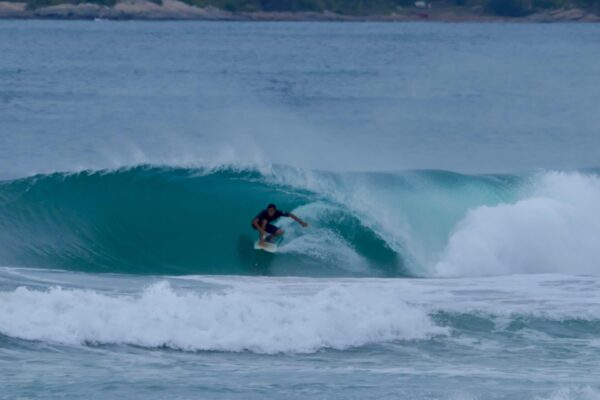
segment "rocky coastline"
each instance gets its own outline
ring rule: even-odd
[[[600,22],[600,16],[577,8],[553,10],[516,18],[500,17],[486,14],[476,9],[415,9],[389,15],[354,16],[337,14],[330,12],[231,12],[211,7],[201,8],[192,6],[177,0],[163,0],[160,4],[145,0],[119,0],[114,6],[110,7],[91,3],[65,4],[29,9],[26,2],[14,2],[0,1],[0,19],[54,19],[77,20],[204,20],[227,21],[391,21],[399,21],[482,22]]]

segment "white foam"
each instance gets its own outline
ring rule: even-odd
[[[296,168],[284,168],[275,170],[266,176],[269,181],[278,184],[287,185],[317,193],[335,204],[339,205],[355,215],[363,226],[371,230],[378,236],[393,250],[403,253],[409,262],[418,255],[412,249],[417,247],[417,243],[411,243],[410,227],[404,214],[398,204],[399,198],[394,186],[389,184],[381,184],[375,181],[367,174],[334,174]]]
[[[404,302],[397,290],[373,287],[331,285],[306,293],[285,294],[279,291],[243,289],[239,287],[218,292],[176,292],[166,281],[149,287],[139,296],[113,296],[89,290],[52,288],[46,291],[33,290],[21,287],[13,291],[0,293],[0,333],[10,336],[30,340],[40,340],[71,344],[91,343],[126,344],[152,347],[163,346],[187,350],[249,351],[261,353],[294,352],[305,353],[327,348],[340,349],[387,341],[424,339],[449,333],[446,328],[436,326],[425,312]]]
[[[198,350],[307,353],[329,348],[338,349],[399,340],[425,340],[437,335],[447,335],[451,330],[433,322],[432,317],[440,313],[477,315],[495,322],[497,330],[504,330],[513,320],[530,317],[558,321],[600,321],[600,278],[563,275],[523,275],[477,278],[443,279],[329,279],[216,276],[194,276],[169,278],[172,284],[161,282],[139,292],[135,289],[119,295],[108,292],[109,288],[131,288],[130,277],[102,275],[100,280],[76,273],[10,269],[5,271],[5,280],[40,287],[47,281],[55,287],[42,291],[23,287],[10,291],[0,292],[0,333],[17,338],[75,344],[88,343],[118,343],[152,347],[160,346],[188,350]],[[497,345],[492,341],[470,341],[459,333],[448,340],[484,351]],[[519,333],[535,341],[550,340],[537,328],[531,327]],[[577,343],[595,349],[598,345],[594,340],[582,339]],[[73,289],[62,289],[55,286],[55,276]],[[139,277],[140,283],[148,279]]]
[[[503,204],[493,207],[481,207],[471,210],[452,235],[439,263],[435,267],[435,274],[442,276],[473,276],[521,273],[554,273],[600,274],[600,235],[600,178],[593,176],[588,176],[576,173],[554,173],[545,174],[539,178],[532,194],[513,204]]]
[[[382,238],[390,248],[402,255],[404,262],[413,272],[429,276],[477,276],[531,273],[559,273],[600,274],[600,247],[598,243],[600,228],[600,177],[574,172],[544,172],[532,177],[529,184],[524,183],[507,191],[514,200],[498,204],[499,194],[488,193],[491,189],[476,182],[470,186],[448,187],[433,184],[418,174],[413,176],[409,173],[402,175],[406,184],[387,176],[382,177],[360,174],[331,174],[288,168],[274,171],[268,178],[275,182],[306,189],[319,194],[355,215],[363,225]]]
[[[339,208],[320,202],[314,202],[297,208],[294,212],[310,222],[310,229],[304,229],[288,218],[283,220],[281,226],[286,232],[287,241],[277,249],[279,253],[293,253],[302,254],[353,272],[363,272],[368,270],[368,262],[343,238],[331,230],[323,227],[322,221],[331,219],[331,215],[340,212]]]

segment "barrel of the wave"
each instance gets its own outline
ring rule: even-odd
[[[269,274],[269,261],[254,256],[252,231],[248,226],[249,218],[264,206],[264,198],[269,198],[292,210],[301,204],[300,196],[283,191],[261,179],[261,175],[253,170],[221,170],[217,171],[144,166],[110,171],[88,171],[77,173],[58,173],[8,181],[0,183],[0,237],[7,240],[0,240],[0,263],[7,265],[52,268],[83,271],[152,274]]]

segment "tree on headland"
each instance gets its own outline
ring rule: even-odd
[[[532,11],[531,1],[527,0],[490,0],[487,5],[489,11],[497,15],[511,17],[519,17],[524,16],[531,13]]]

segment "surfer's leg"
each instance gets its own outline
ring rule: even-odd
[[[277,229],[274,233],[270,234],[266,239],[267,242],[270,242],[277,237],[283,235],[285,230]]]
[[[276,237],[284,233],[284,231],[271,224],[268,224],[265,229],[269,234],[265,239],[265,241],[270,242]]]
[[[255,228],[257,227],[252,226],[253,229],[257,231],[258,235],[258,239],[259,243],[262,243],[264,239],[264,235],[262,231],[259,231],[259,230]]]

